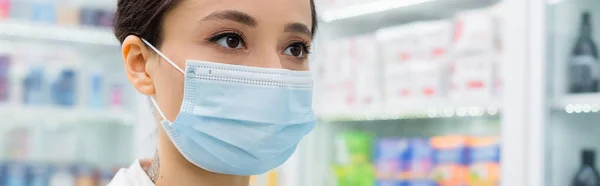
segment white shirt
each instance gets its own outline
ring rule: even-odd
[[[123,169],[119,170],[113,179],[108,185],[109,186],[155,186],[155,185],[150,179],[146,173],[142,168],[139,161],[136,160],[128,169]]]

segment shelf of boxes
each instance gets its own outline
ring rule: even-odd
[[[442,19],[454,16],[456,14],[466,10],[470,10],[488,7],[501,1],[499,0],[358,0],[348,1],[322,0],[316,2],[317,6],[320,11],[319,18],[323,22],[321,32],[333,32],[337,36],[350,36],[362,33],[374,31],[379,28],[416,21]]]
[[[429,21],[422,21],[381,28],[376,31],[350,37],[330,40],[317,47],[312,68],[315,74],[315,110],[322,120],[337,121],[383,120],[458,117],[496,115],[501,108],[502,92],[502,66],[500,61],[502,53],[498,15],[491,9],[462,12],[451,18]]]

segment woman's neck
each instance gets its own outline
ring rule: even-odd
[[[151,179],[155,184],[157,186],[170,186],[174,185],[181,186],[203,186],[208,185],[231,186],[249,186],[249,176],[239,176],[219,174],[210,172],[196,166],[191,163],[184,158],[173,145],[164,131],[159,129],[159,150],[147,172]]]

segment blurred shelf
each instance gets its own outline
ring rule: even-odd
[[[556,99],[553,106],[555,110],[563,110],[569,113],[595,113],[600,112],[600,93],[593,93],[591,94],[577,94],[567,95]]]
[[[398,104],[399,105],[405,105],[397,108],[390,108],[370,109],[345,111],[341,113],[327,112],[319,112],[317,113],[319,120],[327,122],[342,122],[365,121],[393,120],[416,119],[438,119],[436,118],[471,117],[496,116],[501,112],[501,102],[499,101],[476,102],[454,101],[434,101],[425,103],[425,102]]]
[[[451,17],[458,12],[491,6],[501,1],[499,0],[375,0],[375,1],[324,11],[320,13],[322,21],[326,22],[328,26],[360,29],[371,28],[377,28],[410,21],[438,19]]]
[[[0,106],[0,117],[5,121],[11,122],[14,121],[17,123],[24,122],[38,122],[40,121],[54,123],[77,123],[100,122],[114,122],[129,125],[134,121],[135,115],[131,112],[121,109],[90,109],[72,108],[50,107],[20,107]]]
[[[41,40],[51,42],[62,42],[86,44],[108,46],[118,46],[119,43],[110,29],[97,27],[71,26],[65,26],[46,24],[39,23],[39,24],[24,21],[6,20],[0,20],[0,39],[5,39],[12,40],[16,39],[20,40],[24,39],[35,40]]]

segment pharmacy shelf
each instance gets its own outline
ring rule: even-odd
[[[459,117],[474,117],[495,116],[500,114],[502,105],[501,101],[485,101],[479,102],[457,101],[434,101],[430,102],[398,103],[402,106],[394,107],[389,106],[379,108],[360,110],[347,110],[340,112],[330,112],[317,110],[317,115],[320,120],[326,122],[341,122],[364,121],[393,120],[416,119],[433,119]]]
[[[368,32],[372,29],[377,28],[414,21],[447,18],[451,17],[458,12],[480,8],[488,7],[501,1],[499,0],[377,0],[364,3],[327,10],[320,12],[320,20],[327,23],[326,26],[335,28],[349,32]]]
[[[72,108],[50,107],[22,107],[0,106],[0,117],[3,121],[20,123],[37,122],[62,123],[70,123],[68,124],[77,123],[100,122],[114,122],[129,125],[133,123],[135,119],[135,115],[131,112],[121,109],[92,109]]]
[[[119,44],[115,37],[110,29],[93,27],[73,26],[61,26],[46,24],[38,24],[29,22],[9,20],[2,20],[0,23],[0,39],[17,40],[41,40],[53,42],[61,42],[76,43],[109,46],[118,46]]]
[[[582,94],[566,95],[559,98],[554,101],[553,109],[557,110],[562,110],[568,113],[595,113],[600,112],[600,93],[593,94]]]

